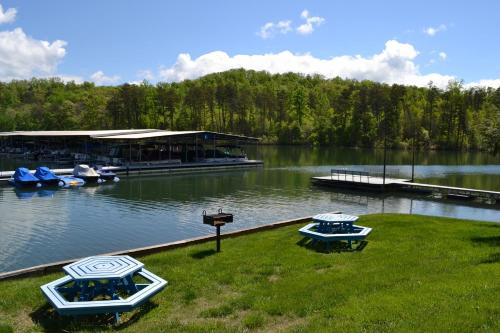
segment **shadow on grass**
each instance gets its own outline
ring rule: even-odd
[[[492,236],[490,237],[472,237],[471,240],[473,243],[487,245],[491,246],[496,247],[500,246],[500,236]]]
[[[489,264],[496,263],[500,262],[500,253],[492,253],[494,254],[490,254],[489,257],[480,261],[481,264]]]
[[[361,252],[367,246],[368,242],[364,240],[362,241],[353,241],[351,249],[347,242],[338,241],[327,243],[325,242],[315,241],[308,238],[304,238],[297,242],[296,244],[302,247],[322,253],[327,253],[338,252],[336,253],[345,252]]]
[[[149,301],[134,310],[133,314],[126,319],[122,317],[120,323],[116,324],[115,321],[115,314],[84,315],[80,316],[61,316],[53,309],[51,305],[47,303],[31,313],[30,316],[35,323],[43,327],[44,331],[51,332],[71,332],[83,330],[98,331],[109,329],[119,330],[124,329],[135,323],[143,316],[159,305]]]
[[[203,258],[211,256],[217,253],[216,250],[212,249],[208,250],[204,250],[196,252],[190,254],[191,257],[195,259],[203,259]]]

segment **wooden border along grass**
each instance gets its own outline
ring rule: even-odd
[[[378,214],[362,216],[358,222],[373,229],[365,244],[352,252],[339,245],[331,253],[304,240],[298,233],[298,224],[226,239],[220,253],[215,253],[213,243],[201,243],[146,255],[140,259],[147,269],[169,281],[168,287],[137,310],[123,314],[120,325],[113,325],[113,315],[106,315],[74,318],[58,316],[42,296],[39,286],[65,275],[61,272],[46,275],[0,281],[0,332],[107,332],[117,330],[124,332],[380,332],[498,332],[500,327],[500,255],[500,224],[416,215]]]
[[[210,236],[203,236],[156,245],[102,254],[100,255],[121,255],[140,256],[177,248],[212,241],[217,237],[212,235]],[[13,271],[0,273],[0,280],[25,277],[45,274],[58,271],[64,266],[83,258],[75,258],[72,259],[35,266]],[[259,226],[229,232],[221,234],[221,238],[229,238],[262,231],[305,222],[311,220],[312,216],[308,216]],[[339,212],[331,212],[334,213],[341,213]]]

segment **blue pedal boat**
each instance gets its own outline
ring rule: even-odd
[[[83,179],[72,176],[61,176],[60,179],[63,183],[63,186],[66,187],[79,187],[85,185],[85,181]]]
[[[30,172],[27,168],[22,167],[18,167],[15,171],[14,175],[10,178],[8,182],[12,185],[18,187],[40,187],[41,185],[40,180],[32,174]]]
[[[48,167],[42,166],[41,167],[37,167],[34,176],[39,179],[42,184],[42,185],[51,186],[56,186],[54,185],[62,186],[63,182],[61,181],[60,177],[56,176]]]

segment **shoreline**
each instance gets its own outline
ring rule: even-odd
[[[94,254],[97,255],[121,255],[142,256],[164,251],[212,241],[216,239],[216,235],[207,235],[155,245],[106,253],[102,254]],[[4,280],[22,278],[43,275],[57,271],[64,266],[83,258],[73,258],[71,259],[55,262],[23,268],[18,270],[4,272],[0,272],[0,281]],[[233,231],[221,234],[221,239],[226,239],[273,229],[306,222],[312,219],[312,215],[298,218],[276,222],[269,224]],[[333,213],[341,213],[337,211]]]

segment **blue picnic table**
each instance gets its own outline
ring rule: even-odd
[[[353,224],[359,219],[357,216],[335,213],[317,214],[312,218],[313,222],[303,227],[299,231],[300,234],[313,240],[313,242],[320,241],[327,243],[329,247],[333,241],[347,240],[349,248],[352,248],[352,240],[362,240],[371,232],[371,228],[355,225]]]
[[[114,313],[118,322],[120,312],[129,311],[145,302],[152,296],[160,291],[166,286],[167,282],[144,268],[144,264],[129,256],[95,256],[86,258],[63,267],[67,275],[57,280],[42,286],[41,289],[48,300],[61,315],[81,315],[103,313]],[[140,276],[150,283],[144,284],[134,283],[134,276]]]
[[[313,221],[314,222],[318,223],[317,227],[317,231],[323,233],[348,233],[352,232],[353,228],[353,223],[357,221],[360,217],[351,215],[343,214],[338,214],[327,213],[323,214],[319,214],[312,217]]]

